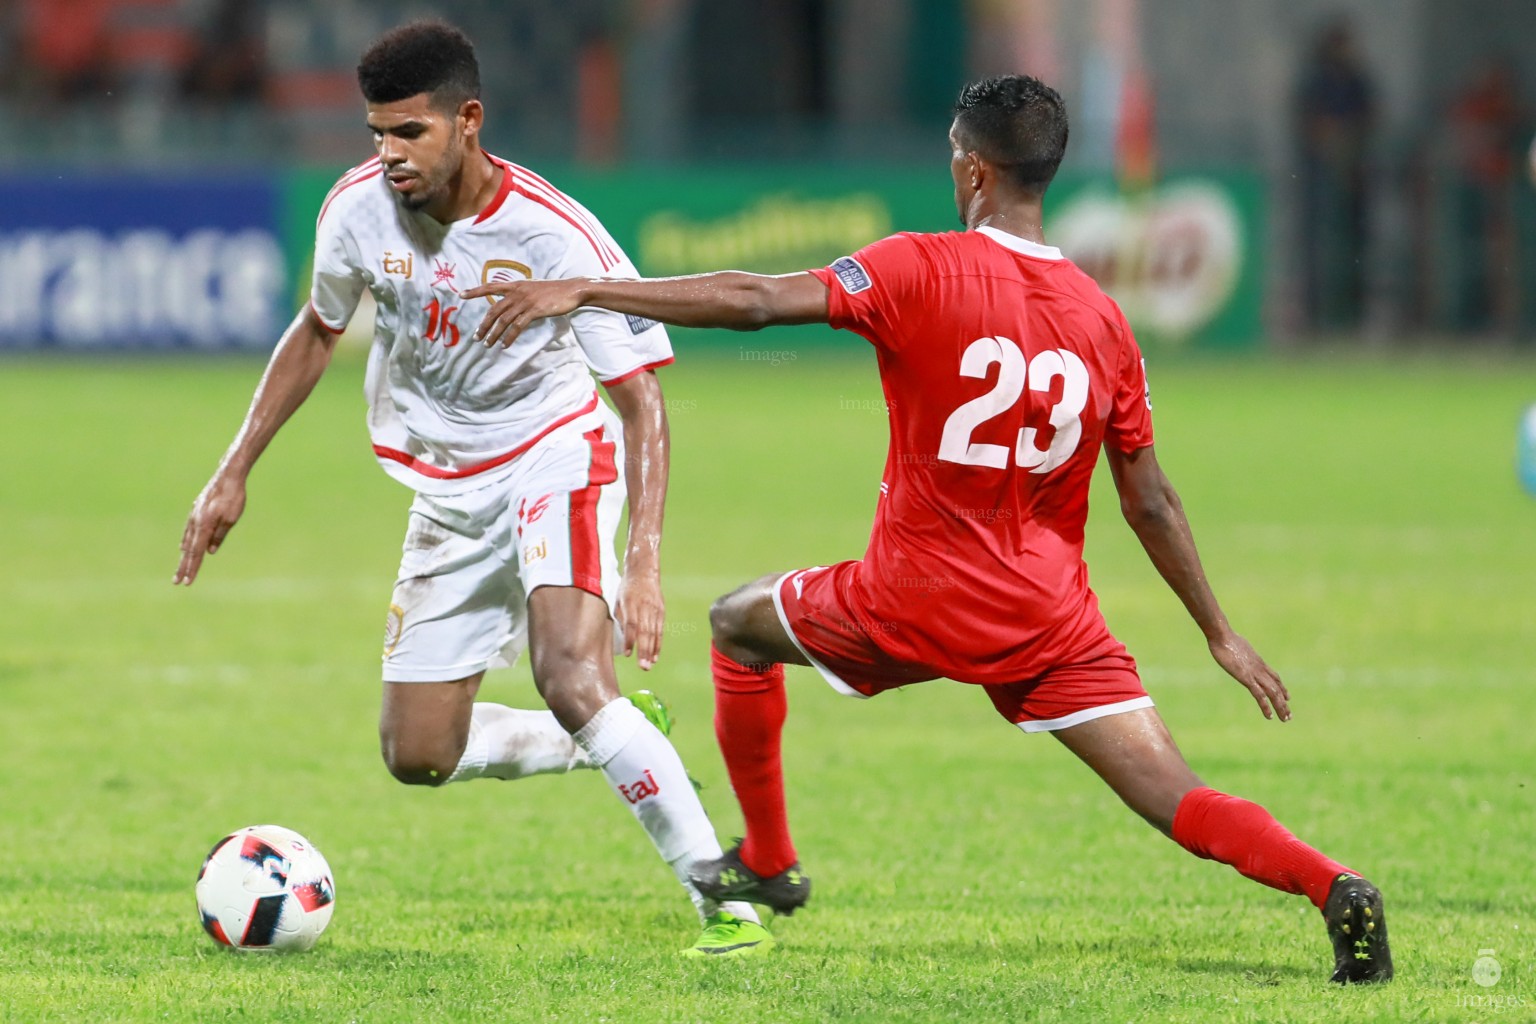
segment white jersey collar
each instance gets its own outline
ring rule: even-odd
[[[984,226],[974,229],[979,233],[988,237],[1007,248],[1026,256],[1049,260],[1063,260],[1064,256],[1059,248],[1035,242],[990,226]]]

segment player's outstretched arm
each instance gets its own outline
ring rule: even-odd
[[[646,371],[608,388],[608,393],[622,421],[626,457],[623,469],[630,507],[629,529],[617,609],[623,636],[623,655],[634,653],[641,669],[650,670],[659,655],[665,619],[659,564],[663,517],[669,470],[669,425],[659,381],[654,371]]]
[[[336,336],[323,325],[308,304],[284,333],[258,386],[244,422],[213,475],[196,500],[187,521],[181,542],[181,558],[172,583],[191,585],[197,577],[204,555],[216,552],[242,514],[246,499],[246,480],[252,466],[279,429],[308,396],[331,360]]]
[[[829,315],[827,286],[809,272],[772,276],[726,271],[685,277],[634,280],[575,278],[551,281],[515,281],[484,284],[462,293],[462,298],[492,297],[496,300],[473,337],[487,345],[509,345],[535,320],[568,314],[583,306],[597,307],[681,326],[753,330],[775,325],[826,322]]]
[[[1204,634],[1212,654],[1219,664],[1251,693],[1266,719],[1278,714],[1281,721],[1289,721],[1288,692],[1279,677],[1245,639],[1232,628],[1208,584],[1180,498],[1160,467],[1151,445],[1126,454],[1107,444],[1104,449],[1121,501],[1122,513],[1157,569],[1181,600]]]

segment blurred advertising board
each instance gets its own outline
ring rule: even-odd
[[[277,226],[278,191],[269,178],[232,176],[188,177],[118,175],[0,177],[0,188],[9,198],[0,210],[0,348],[94,349],[269,349],[291,313],[287,283],[291,278]]]
[[[300,170],[272,176],[35,176],[0,178],[7,195],[26,199],[0,207],[0,348],[268,349],[307,295],[316,214],[338,173],[333,170]],[[822,266],[896,230],[941,231],[957,227],[951,183],[945,170],[787,166],[606,172],[551,171],[552,180],[596,213],[646,276],[682,275],[729,268],[776,274]],[[1147,348],[1232,348],[1256,344],[1261,334],[1263,191],[1252,176],[1225,173],[1175,176],[1141,192],[1124,193],[1106,179],[1064,175],[1052,188],[1047,203],[1047,235],[1118,299]],[[824,329],[798,328],[798,340],[829,337]],[[366,338],[367,316],[360,316],[350,335]]]
[[[1125,192],[1108,180],[1062,177],[1047,194],[1046,236],[1098,282],[1120,304],[1144,348],[1239,348],[1256,346],[1261,338],[1264,272],[1262,234],[1264,221],[1263,184],[1256,175],[1224,173],[1172,176],[1146,189]]]
[[[569,177],[566,188],[597,213],[647,277],[687,274],[729,268],[776,274],[821,266],[895,230],[942,231],[958,228],[951,181],[945,172],[784,168],[756,171],[691,171],[652,175]],[[1122,306],[1145,348],[1240,348],[1256,345],[1261,338],[1263,185],[1256,176],[1233,173],[1175,175],[1148,189],[1127,194],[1108,178],[1062,175],[1047,194],[1046,236],[1099,282]]]
[[[830,170],[826,168],[700,168],[598,172],[540,167],[534,169],[593,212],[619,243],[644,276],[671,276],[729,269],[778,274],[822,266],[896,230],[946,230],[956,225],[951,188],[945,172]],[[299,270],[292,295],[297,303],[307,296],[316,215],[338,173],[305,171],[288,178],[286,207],[290,262]],[[824,328],[784,328],[802,340],[829,337]]]

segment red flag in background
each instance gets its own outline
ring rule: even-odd
[[[1157,155],[1154,96],[1149,77],[1138,61],[1128,67],[1122,81],[1115,141],[1116,174],[1124,191],[1136,191],[1152,186],[1157,174]]]
[[[1156,175],[1157,161],[1153,87],[1145,65],[1142,42],[1141,0],[1098,0],[1097,44],[1118,79],[1118,89],[1112,100],[1115,104],[1113,145],[1115,171],[1124,191],[1136,191],[1151,185]]]

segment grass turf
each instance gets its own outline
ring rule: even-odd
[[[1384,989],[1330,987],[1327,940],[1311,906],[1187,855],[1140,823],[1049,738],[1017,735],[974,689],[938,682],[855,705],[795,669],[785,746],[792,820],[818,895],[810,909],[775,926],[782,948],[764,961],[696,964],[674,956],[694,935],[692,911],[626,811],[592,774],[421,791],[394,784],[376,755],[377,652],[409,494],[370,464],[362,418],[360,361],[343,357],[255,472],[246,517],[191,591],[170,587],[183,515],[236,426],[260,367],[244,361],[10,361],[0,366],[0,435],[8,439],[0,507],[0,807],[0,1020],[1093,1021],[1529,1020],[1536,1016],[1530,840],[1536,830],[1530,721],[1536,706],[1536,501],[1518,491],[1511,468],[1515,420],[1536,389],[1530,362],[1329,359],[1152,365],[1160,457],[1185,499],[1213,581],[1230,615],[1289,681],[1296,721],[1263,722],[1244,691],[1224,678],[1122,523],[1102,473],[1088,540],[1093,583],[1187,755],[1211,785],[1261,801],[1301,836],[1369,874],[1387,893],[1399,979]],[[713,358],[687,358],[664,373],[676,443],[665,562],[670,619],[662,663],[648,678],[624,663],[625,686],[652,685],[672,701],[680,724],[674,737],[725,837],[740,825],[711,732],[705,609],[715,595],[763,572],[853,557],[862,551],[882,463],[884,427],[872,358],[778,348],[770,361],[731,338]],[[226,954],[197,927],[191,886],[201,856],[224,831],[265,820],[300,829],[326,852],[337,874],[337,916],[315,953],[280,959]],[[487,682],[486,698],[532,707],[537,702],[524,667]],[[1471,964],[1490,948],[1504,969],[1496,987],[1474,984]]]

